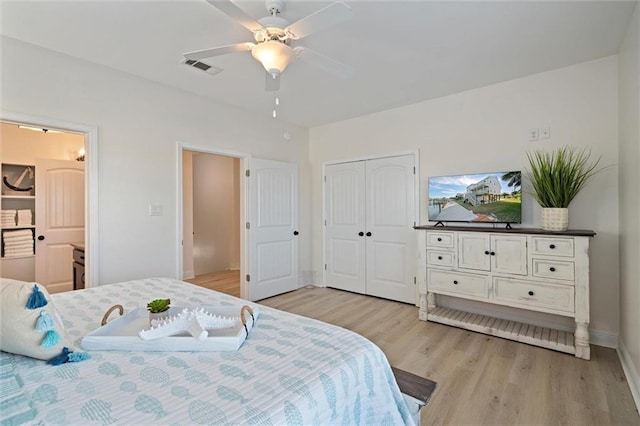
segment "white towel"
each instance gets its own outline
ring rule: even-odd
[[[5,243],[5,250],[24,249],[33,249],[34,245],[33,242],[26,242],[24,243],[19,243],[13,244]]]
[[[28,236],[32,236],[33,234],[31,230],[17,230],[15,231],[7,231],[3,233],[3,236],[6,237]]]
[[[26,251],[9,252],[5,251],[5,257],[14,257],[29,256],[34,254],[32,250],[24,250]]]
[[[8,241],[12,241],[19,240],[24,241],[33,240],[33,235],[30,231],[29,234],[23,235],[6,235],[10,233],[7,230],[2,237],[3,240]]]
[[[5,247],[5,254],[8,253],[29,253],[33,254],[33,247],[13,248],[9,248]]]

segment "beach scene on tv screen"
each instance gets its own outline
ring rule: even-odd
[[[521,171],[515,171],[450,176],[430,177],[428,186],[429,196],[429,220],[444,222],[474,222],[521,223]]]

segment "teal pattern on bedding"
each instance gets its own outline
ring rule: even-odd
[[[4,353],[0,359],[1,380],[15,376],[16,384],[11,389],[23,396],[10,422],[3,413],[2,424],[80,424],[84,425],[131,424],[177,425],[194,424],[331,425],[414,424],[383,351],[366,339],[348,330],[260,305],[260,315],[248,338],[237,352],[156,352],[90,351],[91,359],[78,364],[72,363],[51,367],[41,361]],[[170,298],[175,306],[243,305],[249,302],[173,279],[153,278],[114,284],[52,296],[69,334],[79,350],[81,338],[97,328],[104,312],[114,304],[122,304],[127,312],[146,306],[147,301],[154,298]]]

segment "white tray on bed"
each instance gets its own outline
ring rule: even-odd
[[[142,340],[138,334],[141,330],[149,329],[149,315],[146,309],[140,308],[125,314],[118,318],[110,321],[83,338],[80,343],[84,350],[121,351],[234,351],[239,349],[259,316],[259,308],[253,305],[253,319],[249,316],[246,322],[246,328],[239,319],[234,327],[208,330],[208,337],[203,340],[198,340],[187,333],[150,340]],[[202,306],[201,308],[210,313],[227,317],[240,317],[241,306]],[[171,307],[168,315],[176,315],[182,311],[184,307]]]

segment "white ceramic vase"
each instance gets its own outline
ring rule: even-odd
[[[162,320],[168,317],[169,311],[170,310],[167,310],[162,312],[156,313],[149,312],[149,319],[150,325],[153,325],[153,321],[156,320]]]
[[[568,208],[542,208],[541,221],[541,226],[543,230],[552,231],[566,231],[568,228]]]

